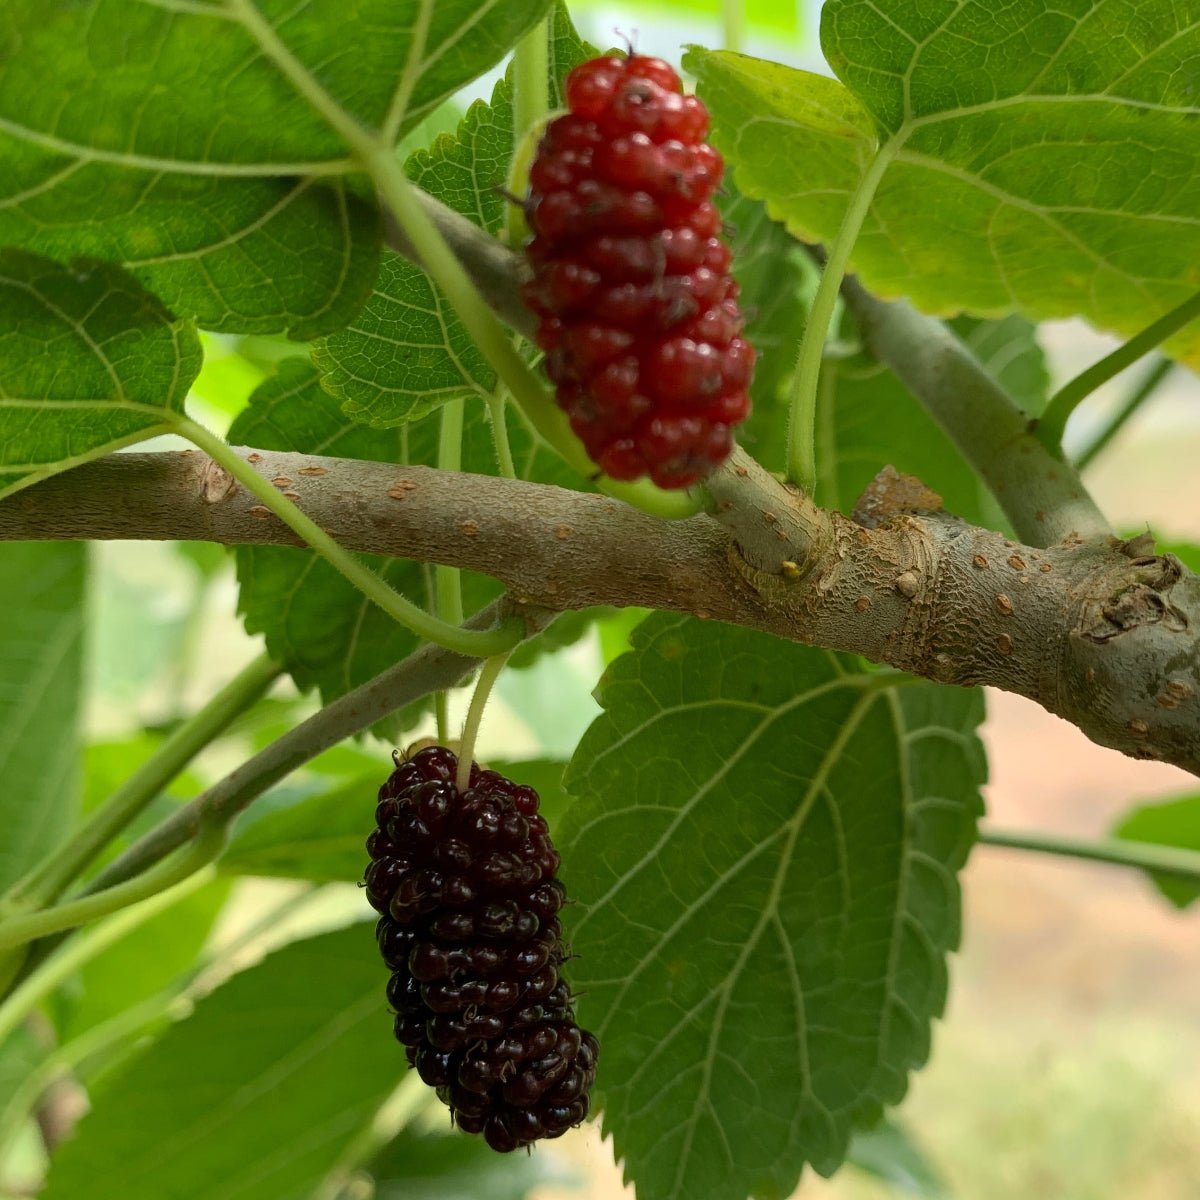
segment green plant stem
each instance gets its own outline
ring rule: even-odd
[[[183,418],[176,427],[176,431],[191,441],[211,457],[264,505],[387,614],[422,638],[463,654],[482,657],[501,652],[514,646],[524,635],[519,622],[509,622],[495,630],[468,630],[439,619],[400,595],[352,554],[348,552],[223,441],[191,419]]]
[[[469,785],[470,770],[483,713],[495,683],[508,660],[511,652],[492,657],[484,663],[474,689],[464,724],[458,758],[457,785],[460,791],[465,791]]]
[[[126,908],[78,937],[72,939],[38,965],[0,1004],[0,1045],[37,1005],[75,971],[132,931],[215,877],[214,868],[195,872],[189,878],[146,899],[142,903]]]
[[[549,19],[543,19],[518,42],[514,54],[514,98],[513,102],[514,122],[514,142],[539,123],[549,108]]]
[[[1121,839],[1082,840],[1049,834],[1013,832],[986,827],[979,832],[978,841],[984,844],[1131,867],[1191,882],[1200,883],[1200,852],[1187,849]]]
[[[1093,439],[1079,454],[1075,461],[1075,469],[1082,472],[1105,449],[1116,435],[1142,406],[1156,391],[1164,379],[1170,374],[1174,367],[1173,361],[1161,355],[1150,369],[1136,385],[1125,402]]]
[[[543,19],[516,46],[513,63],[514,96],[513,101],[513,156],[506,182],[510,194],[524,197],[528,188],[528,172],[534,156],[541,126],[549,109],[549,21]],[[505,219],[505,239],[516,250],[530,236],[522,207],[514,203],[508,206]]]
[[[144,810],[200,751],[222,734],[238,716],[260,699],[284,669],[264,653],[249,663],[186,722],[176,729],[150,758],[124,782],[52,856],[12,888],[11,897],[19,903],[26,900],[43,905],[56,899],[105,846]]]
[[[517,477],[508,434],[506,410],[506,390],[500,384],[487,398],[487,404],[499,472],[502,477],[513,479]]]
[[[816,482],[815,435],[818,384],[824,348],[848,261],[880,181],[900,145],[899,140],[888,143],[878,151],[851,198],[840,227],[830,247],[803,333],[791,390],[788,429],[788,478],[811,494]]]
[[[0,922],[0,950],[22,945],[48,935],[71,929],[147,900],[188,879],[213,861],[225,844],[227,824],[213,821],[203,828],[199,836],[177,854],[154,865],[143,873],[112,887],[35,912],[14,916]]]
[[[1036,426],[1035,435],[1049,450],[1058,451],[1070,416],[1081,402],[1103,384],[1200,316],[1200,290],[1186,300],[1062,386],[1050,399]]]
[[[444,690],[437,692],[434,699],[435,709],[436,736],[439,744],[446,745],[449,737],[449,701],[448,692]]]
[[[744,4],[743,0],[722,0],[721,8],[723,45],[726,51],[741,52],[744,43],[745,23]]]

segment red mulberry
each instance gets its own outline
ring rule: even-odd
[[[464,1131],[483,1134],[491,1148],[505,1152],[563,1133],[586,1117],[598,1053],[596,1038],[576,1025],[569,990],[558,971],[565,956],[558,917],[566,892],[555,876],[559,864],[535,791],[472,764],[469,788],[460,794],[455,783],[457,759],[451,750],[433,745],[400,764],[380,790],[375,829],[368,840],[367,897],[380,915],[376,935],[383,959],[393,973],[386,993],[395,1013],[394,1034],[406,1048],[408,1062],[449,1106],[454,1122]]]
[[[724,171],[720,154],[705,141],[709,116],[698,98],[683,94],[676,71],[659,59],[635,55],[628,58],[602,57],[579,65],[566,78],[565,93],[570,112],[548,124],[530,172],[529,223],[535,235],[526,248],[533,276],[523,287],[524,300],[539,317],[538,338],[558,400],[592,459],[611,477],[627,481],[647,474],[661,488],[686,488],[724,460],[732,449],[732,428],[747,417],[754,350],[741,335],[744,320],[736,302],[739,287],[729,274],[730,252],[718,236],[721,220],[711,199]]]

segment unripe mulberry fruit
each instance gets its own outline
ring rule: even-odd
[[[556,874],[559,864],[535,791],[472,764],[468,789],[460,793],[455,783],[458,761],[452,750],[431,745],[400,764],[380,790],[375,829],[368,839],[367,899],[381,915],[376,930],[380,953],[392,973],[386,995],[395,1012],[394,1033],[423,1081],[435,1088],[461,1130],[482,1134],[493,1149],[504,1152],[561,1135],[587,1116],[598,1053],[597,1039],[576,1024],[570,993],[558,972],[565,955],[558,916],[566,893]]]
[[[635,55],[597,58],[576,66],[564,83],[569,112],[548,124],[530,170],[527,218],[534,235],[526,249],[533,276],[522,288],[523,299],[539,318],[537,338],[559,403],[592,459],[612,478],[629,481],[647,474],[660,488],[687,488],[723,461],[732,450],[732,428],[747,417],[754,350],[741,333],[744,322],[736,301],[739,287],[729,274],[730,252],[718,235],[721,221],[711,198],[724,172],[720,154],[705,141],[709,115],[698,97],[683,94],[678,74],[663,60]]]

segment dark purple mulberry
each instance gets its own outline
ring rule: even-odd
[[[423,1081],[436,1088],[461,1130],[482,1134],[492,1148],[506,1153],[544,1138],[555,1138],[586,1118],[598,1053],[597,1039],[576,1025],[569,989],[558,973],[565,955],[558,916],[566,892],[555,874],[559,865],[535,791],[473,764],[468,789],[460,794],[454,782],[458,763],[452,751],[433,745],[400,764],[380,790],[375,829],[366,842],[371,861],[365,878],[368,900],[381,915],[376,930],[380,953],[393,973],[386,994],[395,1012],[394,1032]]]

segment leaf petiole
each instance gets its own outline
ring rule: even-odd
[[[1110,379],[1192,322],[1200,318],[1200,290],[1110,353],[1063,385],[1050,399],[1035,428],[1035,437],[1052,452],[1059,453],[1067,422],[1080,403]]]
[[[1084,840],[1044,833],[1027,833],[986,828],[980,830],[977,841],[982,844],[1131,867],[1189,882],[1200,883],[1200,852],[1184,848],[1120,839]]]
[[[0,922],[0,949],[16,947],[46,936],[68,930],[152,898],[189,878],[214,860],[225,844],[227,827],[224,821],[212,821],[177,855],[162,861],[124,883],[35,912],[14,916]]]
[[[811,494],[816,482],[815,433],[819,377],[825,345],[845,270],[880,181],[902,144],[902,138],[894,138],[879,149],[851,197],[839,229],[830,247],[803,333],[791,390],[787,439],[788,478]]]

